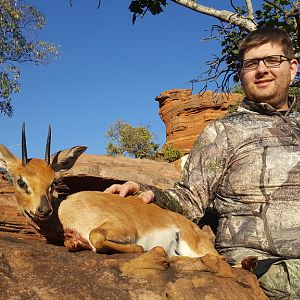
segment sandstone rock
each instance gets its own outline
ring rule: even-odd
[[[175,259],[167,257],[163,250],[155,249],[142,255],[134,254],[115,254],[111,255],[97,254],[91,251],[86,251],[74,253],[67,252],[66,248],[47,244],[41,241],[31,241],[23,239],[0,235],[0,299],[39,299],[43,300],[54,299],[122,299],[162,300],[171,299],[179,300],[184,299],[192,300],[211,299],[225,300],[230,299],[234,300],[247,299],[263,300],[267,298],[259,287],[254,275],[242,269],[231,269],[226,262],[215,257],[207,256],[198,259],[180,258]]]
[[[191,89],[173,89],[162,92],[156,99],[159,103],[159,113],[166,126],[166,145],[171,145],[176,148],[182,149],[185,153],[189,153],[196,138],[206,125],[210,122],[225,115],[229,107],[238,103],[242,100],[243,96],[239,94],[232,94],[228,96],[224,94],[216,94],[210,91],[193,95]]]
[[[180,172],[176,169],[175,165],[165,162],[158,162],[146,159],[136,159],[120,156],[115,157],[84,154],[81,155],[72,169],[64,174],[67,184],[69,185],[73,192],[80,190],[100,190],[102,191],[113,183],[121,182],[122,183],[128,180],[138,181],[161,188],[167,188],[173,186],[174,182],[178,180],[180,176]]]

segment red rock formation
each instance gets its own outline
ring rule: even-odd
[[[172,146],[176,148],[182,149],[185,153],[189,153],[195,139],[207,124],[212,121],[225,115],[228,109],[228,107],[236,104],[242,100],[243,96],[239,94],[232,94],[228,96],[224,94],[215,94],[211,91],[207,91],[204,93],[193,95],[191,89],[173,89],[162,92],[156,99],[159,103],[160,108],[159,113],[166,126],[166,145]]]

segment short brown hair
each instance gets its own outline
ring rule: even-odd
[[[245,53],[251,49],[257,47],[261,46],[269,42],[273,44],[280,45],[282,48],[284,55],[290,59],[294,58],[294,51],[292,43],[289,34],[283,29],[275,27],[268,26],[264,26],[254,31],[249,33],[242,41],[239,45],[238,59],[240,63],[244,58]]]

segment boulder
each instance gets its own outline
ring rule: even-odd
[[[162,92],[156,99],[159,103],[159,113],[166,127],[166,145],[181,149],[185,154],[189,153],[195,140],[199,134],[205,127],[210,122],[225,115],[230,107],[237,105],[241,101],[243,97],[241,94],[219,94],[209,91],[197,94],[192,94],[192,89],[173,89]]]
[[[137,181],[161,188],[167,188],[173,186],[174,182],[178,180],[180,176],[180,171],[176,168],[175,164],[171,164],[167,162],[159,162],[147,159],[137,159],[120,156],[113,157],[111,156],[103,156],[87,154],[83,154],[79,158],[73,168],[63,174],[66,182],[73,191],[86,190],[98,190],[102,191],[113,183],[122,183],[129,180]]]
[[[200,258],[168,257],[161,247],[157,247],[144,254],[116,254],[108,255],[95,253],[91,251],[85,251],[74,253],[67,252],[66,248],[44,243],[45,242],[14,237],[0,234],[0,299],[39,299],[43,300],[62,299],[106,299],[161,300],[173,299],[178,300],[220,300],[224,299],[238,300],[242,299],[261,300],[267,299],[260,287],[254,275],[242,269],[232,268],[223,260],[209,255]]]

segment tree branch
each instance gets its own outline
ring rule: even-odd
[[[218,10],[214,8],[198,4],[196,1],[192,0],[171,0],[171,1],[180,5],[188,8],[200,13],[208,15],[216,18],[220,20],[221,21],[233,24],[237,26],[245,29],[248,31],[252,31],[256,29],[257,25],[254,20],[252,20],[248,17],[239,16],[238,14],[225,10]]]
[[[266,0],[263,1],[270,5],[279,10],[285,15],[286,13],[286,11],[278,5],[270,1]]]
[[[234,4],[233,1],[234,0],[230,0],[230,3],[232,7],[236,12],[237,10],[237,9]]]
[[[211,35],[202,39],[202,42],[206,42],[206,41],[215,39],[220,41],[226,33],[226,31],[229,27],[232,24],[226,24],[226,26],[214,25],[212,25],[211,31]],[[215,31],[218,33],[214,34],[214,32]]]
[[[293,4],[291,10],[286,13],[286,17],[290,17],[292,16],[299,15],[299,13],[298,9],[300,5],[300,0],[297,0],[297,2]]]
[[[101,1],[103,0],[99,0],[98,3],[97,9],[99,9],[101,5]]]
[[[246,0],[246,4],[248,12],[248,15],[249,19],[253,20],[254,22],[254,13],[253,9],[252,0]]]

